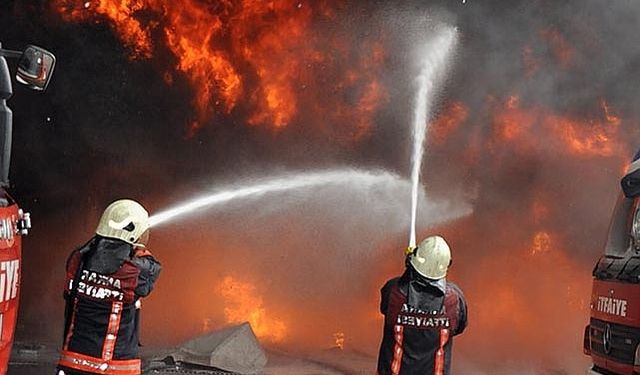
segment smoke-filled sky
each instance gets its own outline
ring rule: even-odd
[[[110,0],[1,1],[0,7],[0,40],[4,47],[18,49],[31,42],[53,51],[59,60],[47,93],[37,95],[17,86],[10,104],[14,112],[14,145],[11,176],[12,193],[33,216],[34,228],[24,244],[23,299],[18,337],[58,340],[62,326],[62,275],[67,252],[90,237],[102,209],[115,198],[130,197],[143,203],[152,213],[203,193],[287,173],[344,168],[385,170],[401,177],[392,184],[369,190],[356,186],[284,193],[227,205],[153,230],[151,247],[165,267],[155,294],[145,303],[143,335],[152,344],[169,345],[243,315],[245,305],[258,306],[266,331],[283,333],[263,338],[284,345],[303,342],[319,348],[332,346],[334,332],[344,332],[347,345],[375,355],[381,329],[377,290],[387,279],[402,272],[402,251],[408,239],[409,193],[402,195],[410,169],[411,125],[422,46],[444,27],[457,27],[458,40],[444,80],[438,84],[423,170],[424,196],[436,209],[423,203],[418,238],[441,231],[453,247],[452,278],[465,290],[470,306],[470,329],[456,341],[454,368],[463,374],[538,373],[551,370],[578,373],[588,362],[581,352],[583,327],[587,322],[591,267],[600,254],[622,170],[638,144],[640,47],[637,35],[640,4],[630,1],[402,1],[354,2],[324,1],[224,2],[151,0],[131,2],[131,7],[109,8]],[[239,302],[224,290],[242,290],[246,298]],[[180,317],[170,314],[167,304],[174,304]]]

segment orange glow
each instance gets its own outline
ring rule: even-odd
[[[497,359],[506,357],[515,361],[528,358],[533,354],[541,362],[555,362],[564,358],[556,351],[548,351],[549,342],[553,342],[555,349],[562,348],[562,353],[578,344],[578,335],[588,317],[586,313],[587,303],[584,297],[588,297],[591,284],[589,268],[572,258],[566,250],[561,248],[553,233],[542,231],[534,234],[529,243],[519,241],[517,237],[505,238],[505,242],[490,245],[499,247],[483,258],[473,258],[473,269],[480,270],[475,274],[462,278],[462,286],[467,296],[479,293],[490,298],[469,298],[470,325],[467,336],[457,342],[460,349],[472,356],[480,349],[476,360],[481,361],[489,355],[488,363],[494,364]],[[486,339],[486,335],[490,335],[495,343],[488,352],[478,348]],[[525,350],[513,351],[515,345]]]
[[[360,93],[355,112],[357,127],[353,136],[356,140],[368,133],[372,125],[374,115],[379,106],[388,99],[384,88],[378,79],[380,66],[383,64],[385,57],[384,49],[381,43],[374,43],[368,47],[368,53],[363,55],[359,63],[359,75],[356,75],[356,81],[351,82],[351,86],[356,86],[360,82],[365,86],[364,90]]]
[[[554,28],[549,28],[551,29],[544,30],[541,34],[548,44],[554,57],[559,65],[566,67],[571,65],[572,60],[575,53],[574,49],[570,46],[563,34]]]
[[[345,338],[345,334],[342,332],[336,332],[338,333],[334,333],[335,346],[340,349],[344,349]]]
[[[549,145],[555,146],[556,151],[563,151],[574,156],[587,157],[599,156],[604,157],[628,154],[625,149],[623,140],[619,138],[621,119],[613,114],[605,101],[601,100],[600,105],[602,113],[599,117],[593,117],[579,118],[555,114],[539,108],[523,108],[518,96],[511,96],[501,105],[495,106],[492,123],[494,134],[491,147],[495,148],[502,142],[516,142],[525,148],[529,147],[545,147]],[[546,136],[549,141],[543,142],[537,141]]]
[[[470,324],[465,336],[457,342],[461,351],[472,357],[489,335],[496,344],[472,360],[480,362],[486,358],[489,367],[507,357],[510,361],[527,360],[533,355],[542,362],[549,362],[548,368],[561,368],[564,358],[556,354],[581,346],[581,333],[589,318],[589,299],[592,282],[590,271],[593,265],[580,256],[581,244],[574,240],[573,224],[565,219],[571,214],[581,223],[584,207],[572,206],[581,199],[575,191],[577,185],[597,190],[602,181],[584,169],[584,164],[609,165],[628,160],[628,136],[622,123],[626,120],[612,103],[602,100],[592,102],[590,107],[580,112],[563,112],[553,107],[544,107],[538,99],[523,95],[487,97],[486,107],[481,109],[470,107],[469,119],[479,122],[476,127],[469,120],[448,136],[453,147],[463,144],[463,151],[458,153],[458,162],[466,168],[478,170],[477,177],[481,186],[476,210],[469,220],[444,229],[451,231],[452,242],[459,241],[451,247],[456,259],[463,258],[452,270],[452,281],[459,282],[469,299]],[[566,176],[594,176],[586,184],[578,179],[574,186],[560,181]],[[486,232],[487,222],[499,224],[499,230],[486,240],[477,240]],[[610,207],[601,216],[603,222],[609,221]],[[523,344],[523,355],[512,349]],[[603,232],[592,236],[606,236],[606,227]],[[548,351],[550,341],[556,350]],[[480,298],[470,297],[475,294],[485,296]]]
[[[621,121],[619,118],[611,114],[605,101],[601,100],[601,106],[603,111],[604,119],[592,119],[586,122],[587,123],[568,118],[559,116],[548,116],[546,120],[547,124],[564,142],[570,152],[575,155],[584,156],[611,156],[619,153],[625,149],[616,139]]]
[[[135,17],[135,14],[143,9],[144,3],[139,0],[101,0],[85,1],[63,0],[56,0],[54,4],[57,9],[66,21],[72,21],[79,20],[84,21],[91,20],[93,14],[98,14],[112,20],[114,29],[118,33],[125,44],[132,49],[132,57],[151,57],[152,45],[149,33],[149,29],[141,24]]]
[[[561,68],[567,68],[572,65],[575,54],[575,50],[570,45],[565,37],[560,31],[555,28],[548,28],[538,33],[538,40],[533,44],[535,47],[529,44],[524,46],[521,51],[521,59],[524,71],[525,78],[531,78],[539,72],[544,62],[549,62]]]
[[[530,78],[535,75],[535,74],[540,68],[540,62],[539,58],[535,56],[533,51],[531,47],[527,46],[522,49],[521,56],[525,72],[525,77]]]
[[[535,112],[523,110],[520,109],[520,99],[516,96],[510,96],[505,102],[502,110],[494,114],[493,125],[494,133],[499,140],[506,141],[512,141],[516,139],[521,139],[530,131],[532,127],[537,121],[537,115]]]
[[[194,91],[193,106],[196,112],[187,134],[192,135],[219,115],[229,115],[240,106],[248,124],[268,127],[277,132],[291,125],[302,115],[323,128],[329,128],[329,136],[356,140],[368,133],[375,113],[386,98],[386,91],[379,79],[385,56],[382,44],[377,41],[363,40],[357,36],[327,34],[314,29],[314,22],[335,17],[337,13],[322,1],[307,3],[289,0],[279,0],[265,3],[248,0],[232,1],[227,0],[213,3],[194,0],[177,1],[163,0],[93,0],[87,8],[80,0],[54,0],[54,9],[67,21],[85,22],[107,20],[124,43],[131,49],[133,57],[150,57],[158,51],[158,44],[164,43],[176,58],[175,71],[187,79]],[[173,82],[173,76],[164,74],[164,80],[169,84]],[[165,36],[163,40],[152,40],[151,35]]]
[[[549,216],[549,209],[545,202],[541,199],[535,199],[532,204],[531,210],[534,223],[538,224]]]
[[[189,136],[223,116],[241,117],[247,124],[279,134],[297,125],[318,128],[321,134],[349,142],[361,140],[371,132],[379,109],[389,99],[382,74],[387,56],[383,39],[355,33],[319,33],[315,24],[333,20],[338,13],[324,2],[227,0],[215,1],[193,0],[93,0],[86,8],[81,0],[53,0],[59,13],[68,21],[107,21],[136,58],[147,58],[168,49],[175,64],[162,76],[167,85],[178,85],[183,78],[193,89],[192,105],[195,113],[189,124]],[[438,145],[452,145],[467,135],[468,142],[462,151],[452,148],[464,162],[476,166],[479,174],[498,186],[511,183],[521,194],[508,204],[509,216],[494,221],[501,229],[497,239],[478,233],[468,235],[484,252],[471,245],[457,254],[474,253],[459,269],[471,271],[459,278],[470,302],[471,323],[462,344],[477,331],[475,346],[486,344],[487,337],[505,347],[506,355],[491,355],[490,360],[522,355],[532,348],[544,353],[557,342],[569,340],[559,327],[582,319],[590,286],[589,270],[569,256],[573,249],[562,249],[562,228],[557,228],[557,195],[536,191],[527,195],[548,174],[559,173],[519,164],[516,153],[535,151],[535,162],[545,158],[591,158],[627,155],[621,133],[622,120],[605,100],[591,105],[598,110],[570,114],[532,104],[530,97],[515,95],[489,100],[489,109],[473,109],[472,102],[450,101],[430,125],[431,140]],[[375,283],[375,292],[365,306],[347,306],[348,315],[327,323],[325,310],[311,311],[284,298],[277,303],[292,317],[306,311],[309,324],[274,316],[272,294],[276,295],[277,287],[265,290],[256,280],[266,271],[256,271],[249,282],[228,276],[219,281],[208,271],[199,284],[215,283],[216,298],[206,310],[198,298],[189,299],[195,330],[215,330],[223,312],[225,323],[249,322],[260,340],[293,343],[296,335],[328,345],[332,336],[336,347],[343,349],[346,335],[335,327],[348,327],[352,321],[371,321],[369,334],[378,333],[381,324],[377,301],[384,279],[372,271],[366,282]],[[556,29],[542,33],[551,57],[563,67],[570,66],[576,52]],[[526,47],[520,52],[525,76],[531,78],[541,73],[541,49]],[[511,159],[515,173],[526,169],[531,180],[500,178],[496,170],[513,176],[498,165],[504,160],[492,159],[494,150]],[[502,210],[501,202],[515,197],[501,195],[485,202],[479,198],[473,224],[481,228],[483,204]],[[454,244],[465,239],[464,227],[452,237]],[[402,267],[401,260],[380,259],[380,263]],[[349,328],[350,345],[360,338]],[[332,291],[337,283],[322,279]],[[245,267],[239,259],[228,267]],[[194,247],[214,247],[204,243]],[[571,332],[581,334],[581,326]],[[216,316],[201,321],[201,316]]]
[[[600,101],[604,114],[606,121],[611,124],[615,124],[615,127],[619,125],[621,121],[620,118],[610,113],[609,106],[605,100],[601,99]]]
[[[239,281],[227,275],[222,281],[217,288],[217,293],[223,297],[224,303],[224,315],[227,323],[238,323],[249,322],[253,330],[258,338],[273,342],[283,342],[287,333],[287,328],[284,322],[277,318],[272,317],[265,309],[262,297],[257,294],[256,287],[252,284]]]
[[[204,318],[202,321],[202,332],[205,333],[206,333],[213,330],[214,328],[214,326],[211,318]]]
[[[201,127],[206,120],[216,113],[229,113],[236,105],[242,92],[242,79],[231,62],[231,58],[228,53],[215,42],[225,31],[224,25],[220,15],[211,12],[200,3],[194,1],[172,2],[166,2],[155,0],[147,0],[145,6],[159,12],[166,25],[163,29],[166,39],[167,46],[177,58],[176,70],[184,74],[190,82],[195,92],[193,104],[197,112],[197,117],[192,124],[190,129],[192,133]],[[222,1],[217,7],[222,14],[226,13],[231,4]],[[110,17],[111,22],[118,22]]]
[[[272,1],[266,7],[263,3],[251,1],[243,1],[242,12],[232,19],[230,24],[233,43],[235,48],[240,54],[254,69],[260,82],[259,87],[252,92],[252,99],[257,107],[257,112],[248,120],[252,125],[270,123],[277,129],[288,125],[297,111],[297,98],[294,91],[296,83],[294,79],[309,59],[313,60],[313,51],[305,44],[310,36],[308,32],[313,11],[310,6],[297,7],[290,1]]]
[[[437,144],[441,144],[445,143],[450,135],[455,132],[462,123],[467,119],[468,111],[466,107],[459,101],[456,101],[449,104],[437,118],[432,123],[430,128],[431,130],[433,142]]]
[[[547,253],[551,250],[551,236],[545,231],[536,233],[532,241],[531,252],[532,255],[539,255]]]

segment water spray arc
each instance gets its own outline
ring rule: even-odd
[[[354,185],[365,188],[379,186],[388,186],[401,179],[399,176],[385,171],[366,171],[350,169],[340,169],[320,172],[313,172],[293,174],[288,174],[266,180],[259,181],[248,186],[231,188],[194,199],[185,203],[150,216],[150,225],[154,227],[203,208],[226,204],[235,200],[261,197],[266,194],[281,193],[291,190],[316,188],[329,185],[343,186],[348,185]]]
[[[150,225],[154,227],[187,215],[204,208],[210,208],[242,199],[258,198],[267,194],[280,193],[292,190],[316,188],[329,185],[366,187],[371,186],[388,186],[402,179],[397,175],[384,171],[369,171],[350,169],[338,169],[326,171],[289,174],[253,182],[249,185],[236,186],[191,200],[185,203],[150,216]],[[431,111],[431,104],[437,84],[442,77],[456,40],[457,32],[455,28],[445,28],[436,34],[426,46],[422,66],[417,80],[418,86],[412,134],[413,138],[413,149],[411,161],[411,229],[409,247],[416,247],[416,238],[417,204],[420,188],[420,177],[427,127],[427,120]]]
[[[409,244],[409,250],[416,247],[416,229],[418,197],[422,164],[425,148],[425,141],[429,116],[431,112],[431,104],[437,84],[444,74],[449,58],[455,45],[457,33],[456,28],[446,28],[436,35],[425,48],[423,64],[417,80],[418,88],[414,113],[413,131],[413,149],[411,161],[411,180],[412,184],[411,199],[411,222]]]

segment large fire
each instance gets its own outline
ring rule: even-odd
[[[568,238],[573,226],[582,237],[587,219],[563,220],[577,206],[585,190],[595,190],[591,185],[572,191],[563,191],[562,170],[573,164],[595,165],[609,159],[609,164],[622,165],[626,163],[629,153],[622,126],[623,121],[617,110],[604,98],[592,103],[591,108],[579,114],[560,113],[519,95],[510,95],[502,98],[488,97],[485,108],[477,109],[468,116],[463,116],[450,105],[433,124],[450,123],[454,125],[437,125],[433,129],[448,129],[440,132],[434,131],[431,145],[435,153],[454,147],[456,152],[447,154],[475,172],[481,181],[478,206],[473,218],[453,225],[450,237],[462,243],[463,247],[454,247],[454,263],[452,279],[461,283],[470,301],[470,324],[467,336],[458,342],[468,359],[478,353],[472,360],[492,367],[498,357],[516,362],[535,356],[538,366],[550,368],[576,368],[582,366],[580,333],[588,320],[588,301],[591,284],[591,264],[582,264],[578,254],[585,249]],[[589,251],[599,251],[606,235],[604,231],[591,237],[598,238]],[[562,352],[579,354],[564,359],[547,350],[548,344]],[[490,352],[479,350],[477,345],[488,340],[496,343]],[[527,56],[525,77],[539,64]],[[477,118],[487,120],[489,126],[478,129],[473,127]],[[456,107],[464,109],[471,107],[461,100]],[[618,176],[613,174],[611,184],[615,188]],[[519,345],[526,354],[512,349]]]
[[[210,3],[196,0],[179,1],[163,0],[54,0],[54,8],[65,20],[81,22],[107,20],[121,39],[131,50],[132,58],[148,58],[157,52],[157,43],[164,43],[176,58],[175,71],[187,77],[194,91],[193,105],[197,114],[188,130],[192,136],[197,129],[237,110],[250,112],[245,122],[278,130],[300,121],[301,115],[336,139],[358,139],[368,133],[377,110],[387,97],[380,79],[385,52],[377,40],[361,40],[338,30],[324,35],[313,29],[316,22],[331,21],[337,15],[322,2],[307,2],[280,0],[266,3],[247,0]],[[152,37],[159,33],[164,36],[161,41]],[[171,74],[164,81],[173,82]]]
[[[624,156],[628,154],[624,141],[618,134],[621,121],[611,110],[605,100],[601,98],[599,115],[584,118],[555,114],[541,108],[524,108],[521,103],[520,98],[516,96],[510,96],[504,102],[494,106],[493,114],[494,144],[488,147],[500,147],[501,142],[517,142],[523,151],[531,149],[542,149],[550,145],[559,152],[580,157],[595,157]],[[496,102],[492,97],[489,102]]]
[[[554,163],[577,163],[607,160],[609,164],[623,164],[629,153],[623,129],[622,110],[604,96],[578,111],[553,107],[516,89],[498,93],[484,93],[475,104],[462,98],[445,99],[431,123],[429,146],[447,157],[444,169],[456,177],[457,169],[476,170],[478,175],[460,177],[477,193],[475,217],[452,225],[450,238],[467,246],[453,247],[455,261],[451,276],[466,291],[470,304],[470,327],[461,342],[466,354],[481,362],[532,356],[552,356],[555,342],[576,344],[575,337],[566,337],[567,325],[576,338],[581,333],[590,283],[589,269],[571,256],[578,251],[561,225],[573,206],[564,201],[557,173],[543,169]],[[337,139],[360,140],[370,133],[377,113],[391,96],[381,77],[388,54],[384,37],[345,32],[341,27],[318,33],[318,25],[338,21],[340,12],[325,1],[310,2],[283,0],[260,2],[248,0],[210,2],[197,0],[53,0],[55,11],[69,22],[107,22],[130,50],[132,59],[149,59],[167,49],[175,60],[174,69],[164,77],[168,85],[182,77],[193,87],[193,107],[196,113],[187,134],[232,116],[251,126],[265,127],[277,134],[304,122]],[[295,339],[334,338],[335,346],[343,349],[346,335],[350,344],[361,342],[376,346],[379,332],[378,290],[386,278],[402,273],[402,249],[379,256],[357,257],[352,249],[329,250],[313,267],[333,267],[332,258],[362,266],[366,286],[359,286],[368,303],[345,301],[340,297],[327,302],[327,311],[291,302],[280,296],[278,303],[292,316],[305,316],[305,322],[276,316],[267,307],[276,297],[254,283],[227,276],[211,293],[220,298],[213,304],[223,312],[225,323],[250,322],[259,339],[284,344]],[[578,53],[558,29],[551,27],[531,35],[545,46],[526,45],[518,50],[526,84],[544,73],[548,60],[565,73],[575,65]],[[323,274],[321,282],[314,280],[279,281],[286,287],[299,283],[310,289],[357,288],[349,283],[339,283]],[[202,330],[216,329],[215,319],[205,318]],[[499,343],[495,349],[477,348],[486,341]],[[272,247],[292,246],[286,237]],[[349,328],[334,334],[336,326]]]

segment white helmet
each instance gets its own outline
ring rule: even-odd
[[[450,249],[446,241],[441,236],[431,236],[422,241],[410,256],[409,260],[414,269],[421,275],[427,278],[437,280],[445,277],[451,261],[451,254]]]
[[[127,199],[122,199],[111,203],[104,211],[96,230],[96,234],[104,237],[120,239],[130,244],[135,245],[140,238],[149,227],[149,216],[144,207],[135,201]]]

